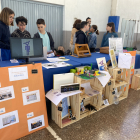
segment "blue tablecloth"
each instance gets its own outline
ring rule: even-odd
[[[79,58],[74,57],[70,56],[66,56],[66,58],[72,60],[76,62],[81,63],[82,67],[84,65],[91,65],[92,62],[92,68],[95,69],[93,68],[98,68],[97,62],[96,59],[97,58],[105,57],[106,58],[106,62],[107,62],[111,59],[110,58],[109,54],[97,53],[90,53],[93,55],[91,57]],[[140,69],[140,55],[137,54],[136,56],[135,65],[135,69]],[[118,62],[118,55],[116,58]]]
[[[66,58],[72,60],[76,62],[81,63],[82,66],[87,65],[91,65],[92,62],[92,68],[95,69],[93,68],[98,68],[97,62],[96,59],[97,58],[105,57],[106,58],[106,62],[107,62],[111,59],[110,58],[109,54],[95,53],[91,53],[92,55],[90,57],[78,58],[71,56],[66,56]]]
[[[76,67],[81,66],[81,63],[79,63],[71,60],[66,62],[73,65],[72,66],[64,67],[57,68],[47,69],[43,67],[43,69],[42,67],[43,73],[44,85],[45,91],[48,91],[52,89],[53,87],[53,74],[69,73],[70,71],[70,69],[72,69]],[[17,66],[20,64],[18,63],[12,63],[9,61],[0,61],[0,67],[6,67],[13,66]],[[37,63],[49,63],[49,61],[45,60],[41,61],[34,62]],[[20,60],[19,62],[21,62]]]
[[[94,53],[92,53],[92,56],[90,57],[82,58],[78,58],[70,56],[64,56],[68,59],[69,59],[71,60],[66,62],[73,65],[72,66],[64,67],[59,68],[47,69],[43,67],[43,73],[44,85],[45,91],[48,91],[52,89],[53,87],[53,74],[56,74],[67,73],[71,71],[69,70],[79,66],[90,65],[91,65],[92,62],[92,68],[95,69],[93,68],[98,68],[96,60],[96,58],[105,57],[107,62],[108,60],[109,62],[110,58],[108,54]],[[3,67],[16,66],[20,64],[18,63],[12,63],[9,61],[0,61],[0,66]],[[136,57],[135,65],[135,69],[140,69],[140,55],[137,54]],[[49,63],[49,61],[45,60],[43,61],[39,61],[34,63]],[[117,56],[116,58],[118,58]]]

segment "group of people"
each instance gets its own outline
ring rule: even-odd
[[[15,14],[14,11],[7,7],[3,9],[0,14],[0,43],[1,55],[2,61],[11,59],[10,46],[10,37],[27,38],[31,38],[31,34],[26,30],[26,26],[28,22],[26,18],[22,16],[18,17],[15,18],[15,21],[18,28],[12,33],[10,34],[9,26],[13,26],[14,24],[14,18]],[[91,18],[87,17],[86,21],[82,21],[79,19],[78,19],[74,22],[73,27],[71,34],[71,38],[70,43],[71,50],[74,54],[75,44],[88,44],[91,52],[94,52],[97,45],[97,35],[99,35],[99,31],[97,25],[92,25],[91,27]],[[44,47],[46,46],[49,53],[55,52],[54,47],[54,41],[52,36],[51,33],[50,33],[45,30],[46,26],[44,19],[37,19],[36,25],[37,23],[38,32],[34,34],[34,38],[42,38]],[[108,33],[105,33],[102,40],[101,47],[109,46],[109,41],[108,41],[110,37],[118,37],[118,36],[115,31],[115,26],[113,22],[109,23],[108,23],[106,28],[107,32]]]
[[[88,17],[86,20],[87,21],[82,21],[79,19],[78,19],[74,22],[72,32],[71,31],[70,47],[73,53],[74,53],[75,46],[75,42],[77,44],[88,44],[89,47],[91,52],[95,52],[95,49],[97,45],[97,35],[99,35],[99,31],[97,25],[91,25],[91,18]],[[116,37],[118,37],[117,33],[115,31],[115,26],[113,22],[109,22],[111,23],[108,23],[106,28],[107,32],[104,35],[102,40],[101,47],[104,47],[109,46],[109,38]]]
[[[11,59],[10,46],[10,37],[27,38],[31,38],[31,37],[30,33],[26,30],[27,20],[24,16],[16,17],[16,19],[15,20],[18,28],[12,33],[10,34],[9,26],[13,26],[14,24],[14,18],[15,14],[14,11],[7,7],[3,9],[0,14],[0,43],[1,55],[2,61],[9,60]],[[46,47],[47,47],[47,51],[50,53],[54,51],[54,41],[51,34],[45,30],[46,26],[44,19],[37,19],[36,25],[37,23],[38,32],[34,34],[34,38],[42,38],[43,42],[43,46]]]

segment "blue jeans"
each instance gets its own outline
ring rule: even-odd
[[[1,55],[2,61],[10,60],[11,58],[11,51],[6,49],[1,49]]]

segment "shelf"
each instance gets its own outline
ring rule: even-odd
[[[71,120],[70,122],[63,124],[62,123],[62,128],[67,126],[78,121],[79,120]]]
[[[82,119],[86,117],[91,115],[92,114],[98,112],[94,110],[90,111],[86,109],[84,112],[80,112],[81,116],[80,114],[80,119]],[[81,115],[81,113],[82,113],[82,114]]]
[[[125,85],[129,84],[125,81],[118,83],[115,82],[115,88]]]
[[[81,96],[80,97],[80,104],[82,102],[83,98],[85,98],[84,101],[86,101],[90,99],[90,98],[98,95],[99,94],[95,94],[92,96],[90,96],[86,94],[85,94]]]

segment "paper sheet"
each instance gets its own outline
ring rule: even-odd
[[[101,72],[107,75],[105,76],[97,77],[100,82],[101,83],[104,88],[108,82],[109,81],[111,77],[109,73],[107,71],[103,71]]]
[[[58,57],[53,57],[55,58],[48,58],[46,59],[50,62],[58,62],[69,61],[69,59],[62,59]]]
[[[96,94],[99,94],[99,91],[97,91],[91,88],[90,83],[91,82],[87,83],[81,84],[82,85],[80,86],[85,88],[85,93],[90,96],[92,96]]]
[[[57,62],[53,63],[46,63],[41,65],[47,69],[54,68],[63,67],[70,66],[72,65],[64,62]]]
[[[12,62],[10,63],[19,63],[18,60],[14,59],[9,60]]]
[[[131,54],[127,53],[119,53],[118,62],[118,66],[119,68],[123,68],[130,69],[131,65],[132,58]]]
[[[53,90],[53,89],[49,91],[46,95],[47,98],[51,101],[57,106],[63,98],[71,96],[77,94],[81,93],[81,91],[80,90],[71,92],[63,93],[60,92],[60,90]]]
[[[28,73],[27,66],[23,67],[19,67],[13,68],[8,68],[9,72],[9,81],[14,81],[28,79]]]
[[[13,125],[17,123],[19,123],[18,111],[16,111],[18,110],[14,111],[1,115],[0,116],[0,129],[7,127],[11,125]]]
[[[39,90],[37,90],[33,91],[24,93],[22,93],[23,101],[23,105],[26,105],[38,102],[40,102],[40,94]]]
[[[57,58],[59,57],[54,57],[56,58],[48,58],[46,59],[50,62],[59,62],[64,60]]]
[[[0,88],[0,102],[8,100],[16,98],[15,97],[14,90],[13,86],[7,86],[9,87]]]
[[[49,53],[51,54],[47,54],[47,57],[54,57],[55,56],[54,53]]]
[[[44,115],[43,115],[36,117],[28,120],[27,123],[28,121],[28,128],[29,132],[39,128],[45,126]]]

